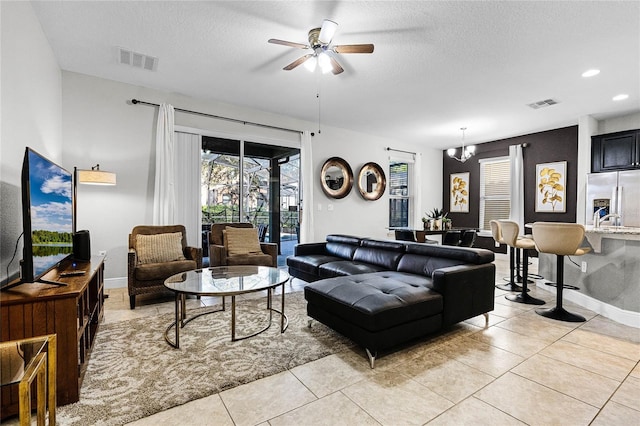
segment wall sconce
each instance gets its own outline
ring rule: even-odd
[[[461,157],[455,157],[456,152],[456,148],[451,148],[447,150],[447,154],[452,158],[463,163],[465,162],[475,154],[475,145],[470,145],[465,148],[465,135],[466,127],[459,128],[462,132],[462,140]]]
[[[76,234],[77,208],[77,183],[85,184],[114,186],[116,184],[116,174],[112,172],[103,171],[99,169],[99,164],[97,164],[89,170],[78,169],[74,166],[73,191],[73,217],[72,232]]]

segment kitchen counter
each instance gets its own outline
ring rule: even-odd
[[[633,240],[640,241],[640,227],[612,226],[602,226],[598,228],[591,226],[587,226],[585,235],[587,240],[595,253],[602,253],[602,239]]]

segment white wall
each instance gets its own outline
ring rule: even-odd
[[[603,134],[617,132],[619,131],[632,130],[640,128],[640,112],[630,114],[626,115],[598,121],[598,134]]]
[[[1,200],[0,207],[1,228],[0,237],[0,280],[7,279],[6,268],[14,251],[15,244],[22,231],[20,176],[25,147],[29,146],[43,155],[60,164],[62,160],[62,142],[61,72],[52,51],[29,2],[7,2],[0,2],[1,73],[0,179]],[[18,262],[21,258],[22,248],[20,244],[16,258],[10,266],[9,277],[18,273]]]
[[[204,101],[176,94],[130,85],[65,71],[63,75],[63,157],[65,166],[87,168],[99,162],[101,169],[116,172],[118,183],[116,187],[79,186],[78,191],[78,229],[90,229],[92,253],[107,250],[106,278],[126,277],[127,237],[134,225],[152,223],[155,130],[158,108],[141,105],[132,105],[128,102],[133,98],[155,103],[168,102],[176,107],[283,127],[303,130],[316,128],[316,124],[221,103]],[[422,208],[418,211],[425,212],[427,206],[439,205],[442,195],[442,151],[422,148],[400,142],[340,129],[323,126],[321,133],[312,138],[314,165],[313,177],[315,210],[313,220],[316,239],[323,239],[328,232],[386,238],[388,200],[387,196],[373,202],[365,202],[355,189],[342,200],[328,199],[319,186],[319,174],[323,163],[328,157],[339,156],[348,161],[355,175],[364,163],[374,160],[386,169],[388,158],[387,147],[411,151],[422,150],[424,181],[429,181],[430,185],[421,185]],[[271,131],[189,114],[176,113],[176,125],[232,134],[253,134],[274,139],[292,139],[292,133]],[[328,204],[333,204],[333,211],[327,211]],[[318,203],[322,205],[322,210],[317,210]]]

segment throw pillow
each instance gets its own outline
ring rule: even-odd
[[[224,244],[227,252],[227,256],[232,256],[254,254],[262,254],[256,228],[242,228],[226,227],[223,231]]]
[[[159,263],[180,260],[186,260],[183,254],[182,241],[182,232],[174,233],[154,234],[150,235],[140,234],[136,234],[136,250],[139,264],[155,263]]]

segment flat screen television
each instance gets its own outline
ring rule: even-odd
[[[22,204],[24,243],[21,282],[34,282],[73,254],[73,236],[72,232],[73,220],[73,195],[72,176],[70,172],[41,155],[27,146],[25,153],[22,171]]]

